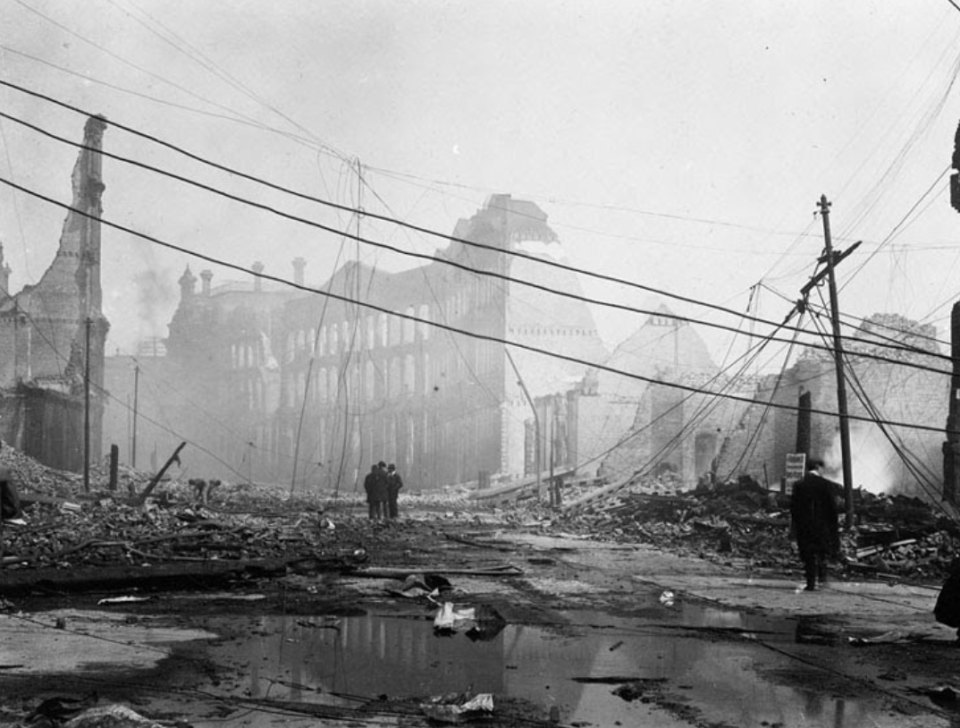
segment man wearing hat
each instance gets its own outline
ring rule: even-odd
[[[368,515],[370,520],[378,520],[382,517],[383,499],[383,495],[385,492],[385,485],[384,481],[385,475],[381,467],[383,463],[372,465],[370,473],[365,476],[364,485],[368,507]]]
[[[386,480],[387,488],[387,517],[395,520],[398,516],[398,495],[403,486],[403,482],[396,468],[395,464],[391,463],[387,469],[387,476]]]
[[[827,580],[827,559],[839,557],[840,545],[836,496],[840,488],[839,484],[825,478],[819,473],[824,463],[817,459],[810,459],[806,476],[794,485],[791,497],[791,531],[796,539],[799,555],[803,563],[806,582],[805,591],[814,591]]]

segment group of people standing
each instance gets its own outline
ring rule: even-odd
[[[388,466],[385,462],[381,461],[373,466],[364,479],[364,488],[367,500],[369,518],[373,520],[396,519],[398,515],[398,495],[403,486],[403,481],[394,464]]]

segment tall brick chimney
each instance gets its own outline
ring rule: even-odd
[[[213,276],[212,271],[206,269],[200,272],[200,276],[202,280],[202,295],[209,298],[211,291],[211,280]]]
[[[294,276],[294,283],[300,286],[304,285],[304,274],[306,261],[303,257],[298,257],[293,260]]]

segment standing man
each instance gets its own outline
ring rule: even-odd
[[[811,459],[808,464],[807,475],[795,484],[791,498],[791,530],[796,539],[800,557],[804,566],[807,592],[816,590],[818,582],[822,585],[827,581],[826,559],[839,557],[840,543],[838,525],[838,511],[836,498],[840,485],[821,476],[819,471],[823,464],[821,460]]]
[[[398,495],[403,486],[403,482],[399,474],[396,470],[396,465],[392,463],[388,466],[387,473],[387,497],[388,495],[387,505],[388,509],[387,514],[388,518],[395,519],[398,517]]]
[[[371,467],[371,472],[366,475],[364,481],[364,488],[366,495],[368,507],[368,516],[370,520],[378,520],[380,513],[379,491],[382,478],[380,467],[376,464]]]
[[[377,482],[376,496],[377,504],[377,516],[378,520],[385,520],[388,515],[388,472],[386,463],[381,460],[378,464],[379,478]]]

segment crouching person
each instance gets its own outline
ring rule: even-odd
[[[15,483],[15,479],[10,468],[0,465],[0,516],[4,524],[17,525],[25,525],[26,521],[23,516],[21,504]]]

